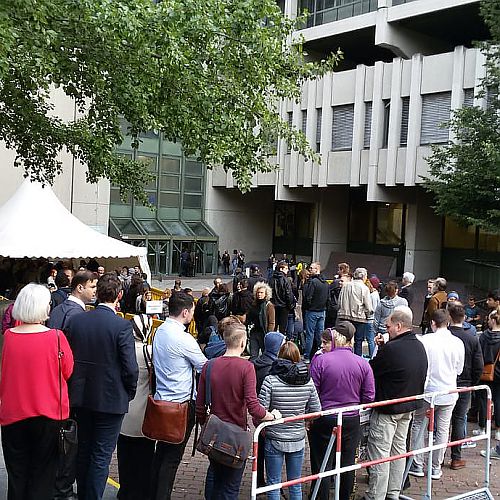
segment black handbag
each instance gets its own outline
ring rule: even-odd
[[[207,419],[201,430],[200,437],[197,444],[197,450],[206,455],[214,461],[223,465],[238,469],[244,466],[245,462],[249,456],[251,451],[251,441],[249,432],[234,424],[222,420],[215,415],[210,413],[211,399],[210,373],[214,360],[210,360],[207,365],[205,383],[205,397],[207,409],[209,414]]]
[[[62,456],[67,456],[75,452],[78,445],[77,430],[77,422],[72,418],[64,419],[62,417],[62,376],[61,359],[64,354],[60,346],[60,335],[59,330],[56,330],[57,335],[58,347],[59,380],[59,400],[60,420],[59,437],[58,441],[59,445],[59,451]]]

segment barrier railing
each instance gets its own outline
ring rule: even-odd
[[[489,468],[490,459],[491,409],[492,397],[490,388],[486,384],[472,387],[462,387],[454,390],[426,393],[418,395],[322,411],[313,413],[298,415],[261,423],[254,431],[253,443],[251,499],[256,500],[256,495],[300,484],[317,481],[310,500],[315,500],[320,484],[321,479],[332,476],[336,476],[335,485],[335,500],[339,500],[340,486],[340,475],[343,473],[405,458],[410,458],[406,468],[404,477],[406,477],[414,456],[423,453],[428,453],[426,493],[425,498],[430,500],[432,496],[432,480],[431,476],[433,451],[462,444],[466,442],[486,440],[487,444],[485,456],[485,469],[484,488],[469,493],[487,492],[491,496],[488,490],[490,481]],[[344,414],[401,403],[422,400],[430,401],[430,406],[427,412],[428,425],[422,425],[421,430],[423,434],[427,426],[428,438],[428,445],[422,448],[411,450],[401,454],[341,467],[342,424]],[[267,427],[301,420],[305,421],[332,415],[337,415],[337,424],[332,430],[332,434],[319,472],[314,474],[262,487],[257,487],[257,476],[258,438],[261,431]],[[459,440],[433,445],[435,399],[439,396],[457,393],[473,392],[484,389],[487,393],[487,405],[485,433],[477,436],[472,436]],[[335,467],[330,470],[325,470],[327,461],[332,451],[336,441],[335,458]]]

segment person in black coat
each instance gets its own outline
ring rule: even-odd
[[[79,441],[76,478],[79,498],[101,498],[104,492],[112,454],[115,448],[124,415],[128,410],[129,401],[135,397],[138,375],[138,370],[131,322],[117,316],[115,310],[118,303],[122,296],[121,283],[115,273],[106,273],[97,282],[97,298],[100,304],[92,311],[72,316],[67,325],[68,339],[73,352],[75,365],[69,386],[70,405],[78,424]]]
[[[380,401],[422,394],[427,374],[428,360],[424,346],[412,331],[412,312],[407,306],[401,306],[399,310],[395,309],[386,322],[389,341],[384,345],[380,345],[377,355],[369,361],[375,378],[376,393],[375,400]],[[411,401],[407,402],[374,408],[371,415],[367,449],[369,460],[374,460],[405,453],[408,432],[412,414],[420,402]],[[405,459],[377,465],[370,468],[369,486],[365,495],[365,499],[398,498],[405,467]],[[377,343],[384,343],[380,334],[377,338]]]
[[[457,387],[469,387],[479,384],[484,365],[483,355],[478,337],[464,329],[465,311],[463,304],[457,301],[448,304],[447,309],[451,319],[450,324],[448,328],[454,336],[458,337],[464,344],[465,350],[465,355],[463,371],[457,378]],[[465,438],[466,430],[466,417],[471,401],[471,392],[467,392],[458,394],[458,399],[453,410],[451,421],[451,441],[456,441]],[[451,469],[456,470],[463,468],[466,464],[461,455],[461,445],[451,447]]]

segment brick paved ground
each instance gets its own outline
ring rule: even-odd
[[[484,458],[479,455],[479,451],[485,447],[481,441],[475,449],[465,449],[462,454],[467,463],[467,468],[457,471],[452,471],[449,467],[449,458],[445,459],[442,479],[438,481],[433,481],[433,497],[437,500],[443,499],[482,487],[484,479]],[[192,437],[179,469],[172,500],[186,499],[193,500],[203,499],[204,480],[208,461],[205,456],[197,452],[194,458],[190,455],[192,447]],[[490,485],[492,493],[495,498],[500,498],[500,461],[493,460],[491,468]],[[414,498],[420,498],[425,493],[426,483],[426,478],[411,478],[412,487],[404,493]],[[240,499],[250,499],[251,482],[250,466],[247,465],[240,493]],[[357,484],[356,499],[360,499],[366,489],[367,477],[365,470],[360,470],[357,474]],[[113,479],[118,480],[115,460],[110,474]],[[308,460],[303,468],[306,475],[310,470]],[[304,490],[308,491],[307,485]]]

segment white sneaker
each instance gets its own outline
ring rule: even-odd
[[[490,458],[493,459],[500,460],[500,453],[495,449],[497,448],[493,447],[490,450]],[[486,450],[481,450],[480,455],[484,457],[486,456]]]
[[[472,430],[472,434],[473,436],[477,436],[480,435],[485,434],[486,430],[483,428],[478,428],[480,429],[476,429]]]
[[[497,429],[495,432],[495,439],[498,441],[500,441],[500,429]]]
[[[441,468],[432,468],[432,472],[431,477],[433,480],[437,480],[441,479],[443,473],[442,472]]]
[[[467,441],[461,445],[461,448],[464,449],[475,448],[477,445],[478,444],[474,441]]]

